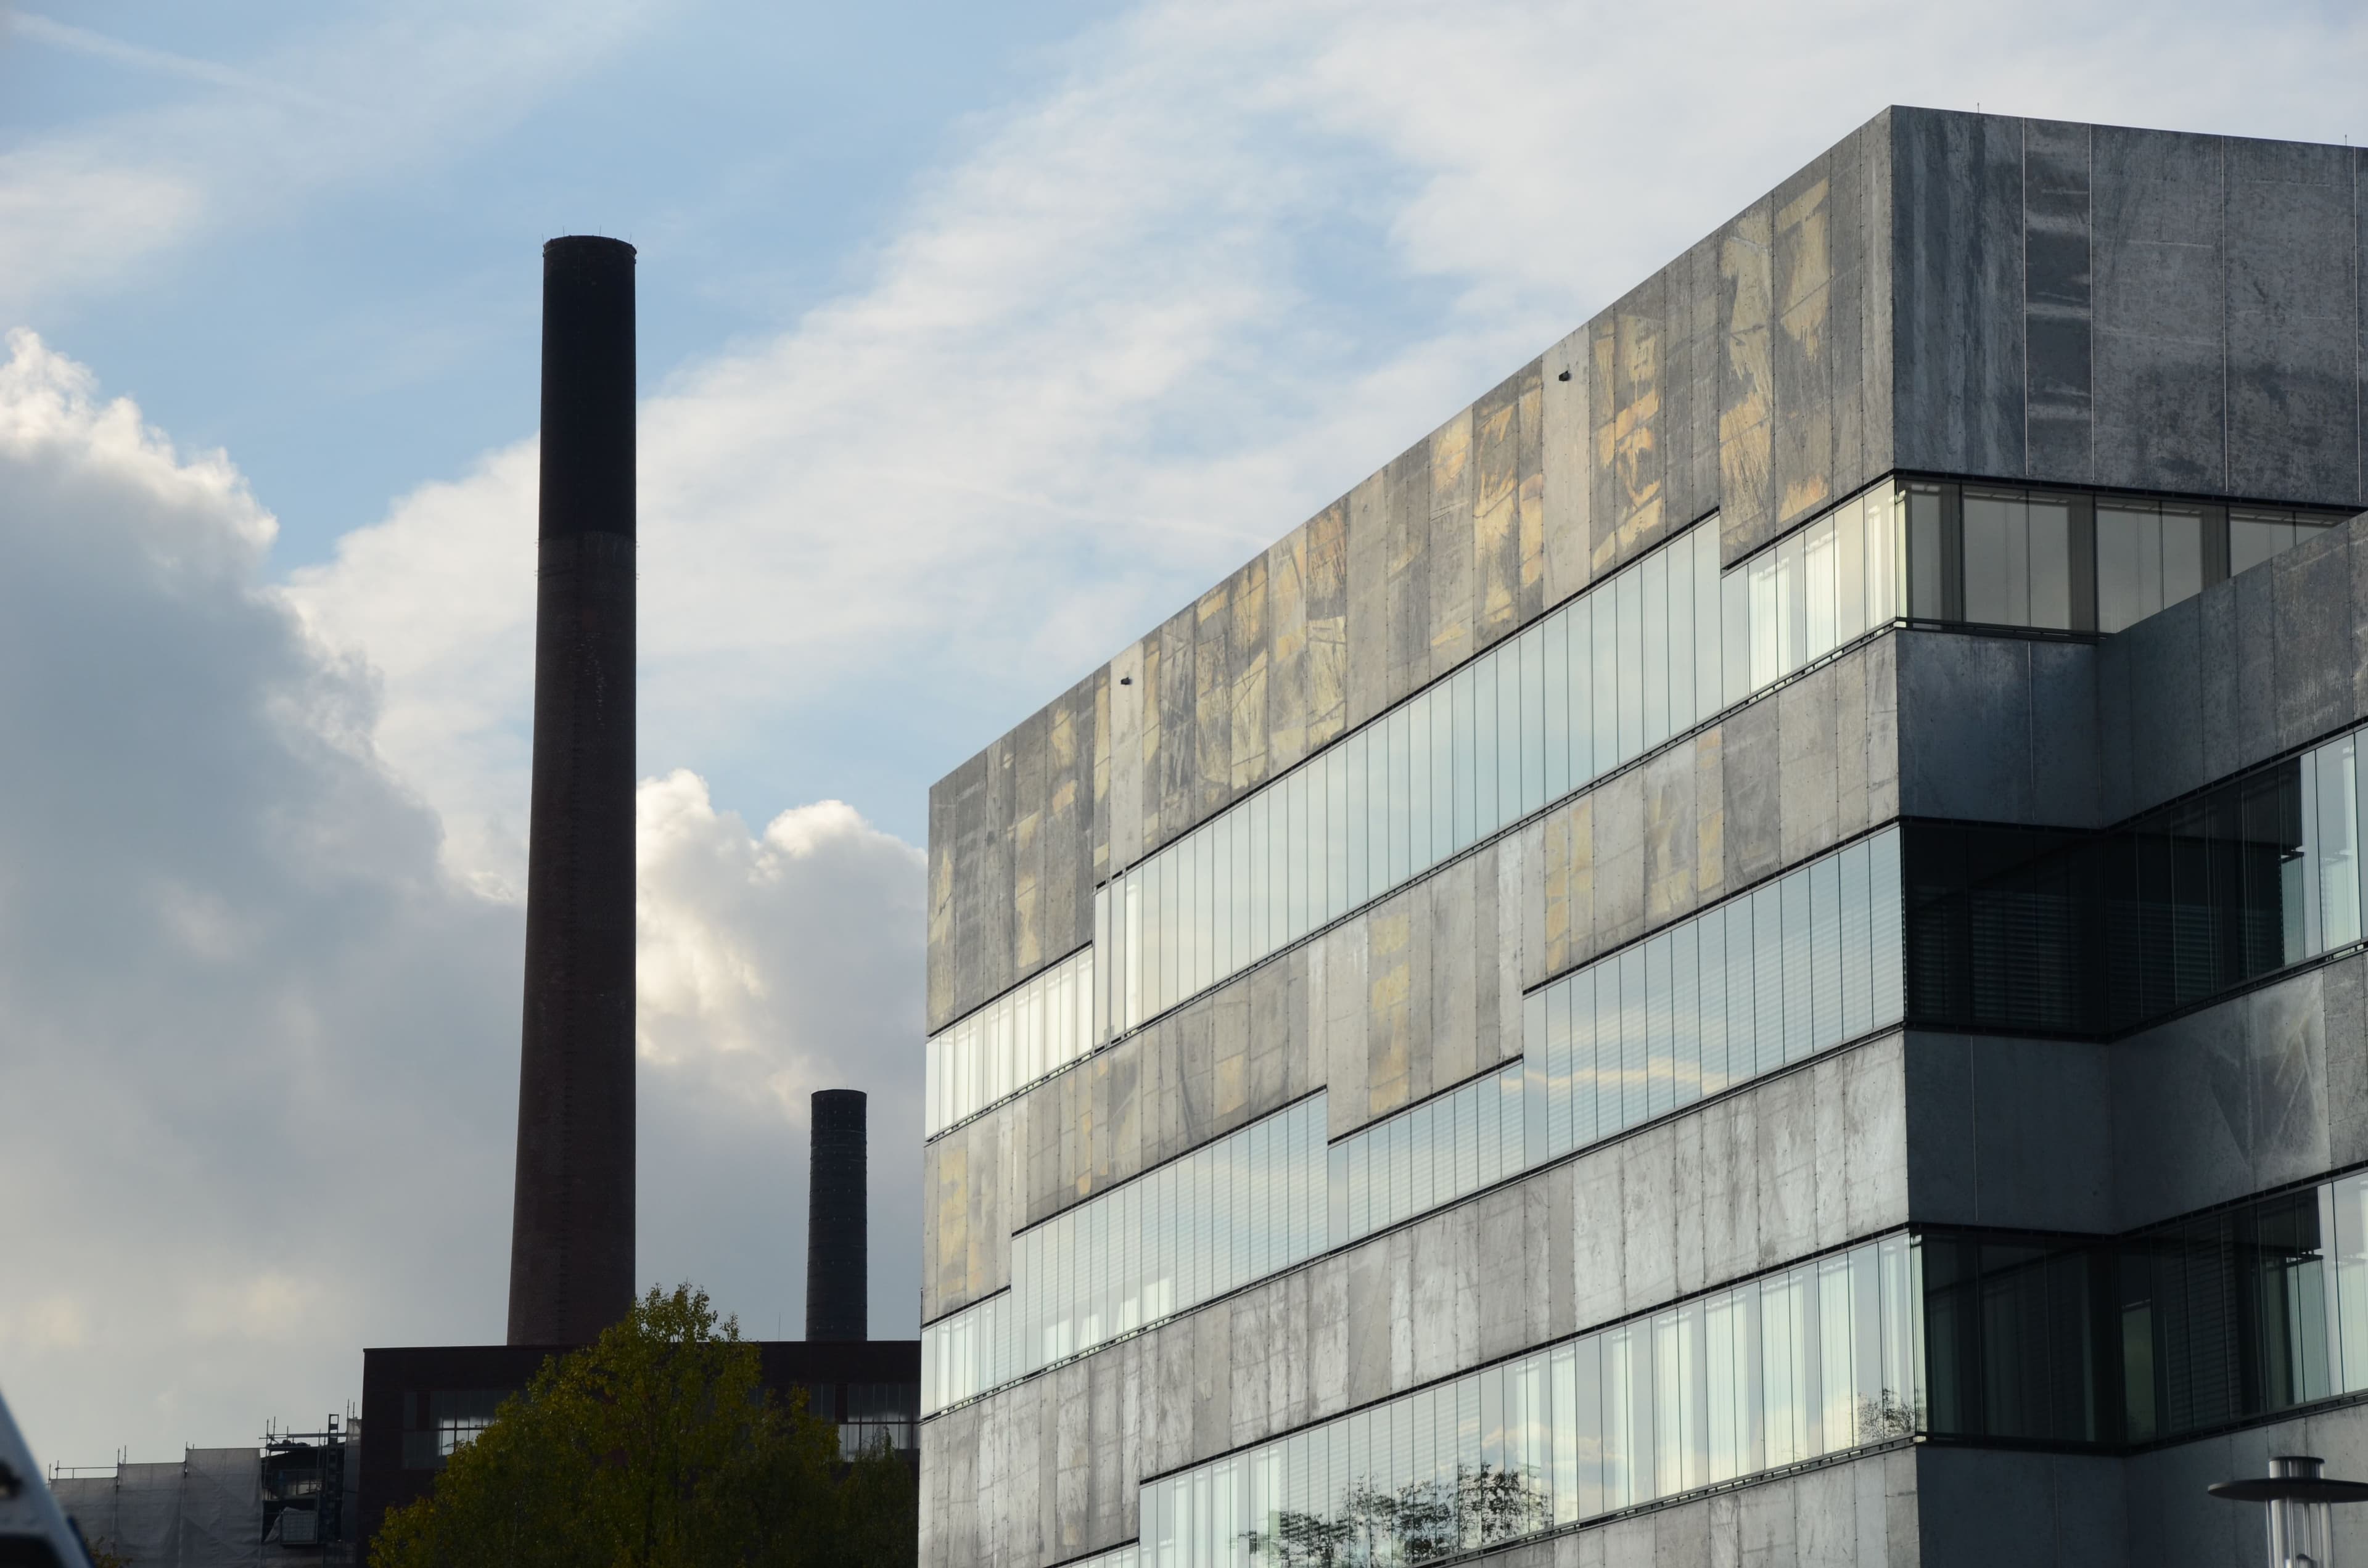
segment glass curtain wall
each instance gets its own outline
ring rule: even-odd
[[[1513,1541],[1618,1510],[1815,1458],[1907,1437],[1916,1432],[1921,1398],[1914,1248],[1908,1238],[1896,1235],[1595,1332],[1144,1484],[1141,1494],[1140,1568],[1336,1568],[1422,1563]]]
[[[1901,1015],[1901,903],[1898,829],[1892,828],[1821,858],[1548,984],[1528,997],[1524,1037],[1530,1047],[1533,1159],[1547,1159],[1653,1119],[1728,1086],[1897,1022]]]
[[[1891,828],[1801,867],[1531,993],[1525,1022],[1532,1053],[1325,1145],[1326,1096],[1319,1093],[1014,1237],[1011,1290],[924,1328],[924,1366],[935,1412],[1334,1248],[1390,1227],[1751,1078],[1896,1023],[1901,1010],[1899,833]]]
[[[925,1049],[925,1137],[930,1137],[1089,1053],[1095,1043],[1091,1002],[1094,960],[1091,949],[1082,949],[928,1040]]]
[[[1907,613],[1917,619],[2112,634],[2315,536],[2345,515],[1938,482],[1909,482],[1899,486],[1899,511],[1905,519]]]
[[[1841,505],[1736,570],[1721,574],[1715,517],[1691,528],[1113,880],[1098,893],[1096,938],[1110,1033],[1123,1032],[1385,893],[1894,618],[1899,599],[1891,486],[1885,484]]]
[[[1328,1169],[1330,1244],[1338,1246],[1396,1224],[1518,1174],[1534,1162],[1524,1156],[1524,1069],[1518,1062],[1351,1134],[1330,1147]]]
[[[1937,1437],[1992,1437],[2108,1446],[2180,1440],[2323,1400],[2368,1391],[2368,1172],[2356,1174],[2096,1243],[1931,1233],[1919,1235],[1930,1433]]]
[[[1907,1014],[1916,1022],[2049,1033],[2113,1035],[2363,938],[2359,731],[2293,757],[2256,769],[2100,834],[1979,824],[1907,824],[1906,830]]]

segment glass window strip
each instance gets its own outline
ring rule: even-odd
[[[1089,947],[1076,951],[928,1039],[925,1051],[925,1137],[932,1137],[1066,1067],[1096,1048],[1095,1017],[1090,999],[1104,982],[1096,962],[1097,948]]]
[[[1142,1517],[1179,1563],[1292,1568],[1329,1559],[1326,1543],[1354,1540],[1361,1560],[1408,1565],[1524,1540],[1558,1528],[1785,1465],[1910,1438],[1923,1400],[1917,1363],[1911,1240],[1894,1235],[1525,1354],[1143,1484]],[[1783,1376],[1753,1376],[1761,1363],[1783,1367]]]

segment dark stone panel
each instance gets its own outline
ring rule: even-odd
[[[2015,641],[1934,632],[1905,631],[1896,634],[1901,814],[2007,822],[2031,821],[2031,693],[2026,645]]]
[[[2135,787],[2131,766],[2131,661],[2127,646],[2120,637],[2112,637],[2094,646],[2094,662],[2097,699],[2096,722],[2099,765],[2099,818],[2106,822],[2117,821],[2132,812]]]
[[[2090,390],[2092,368],[2089,127],[2033,119],[2025,123],[2024,190],[2024,324],[2028,369],[2026,420],[2028,475],[2068,483],[2089,482],[2091,469]]]
[[[2123,1568],[2123,1562],[2154,1562],[2159,1559],[2123,1556],[2127,1522],[2121,1460],[2111,1457],[2061,1453],[2004,1451],[1950,1446],[1919,1448],[1915,1451],[1918,1543],[1912,1552],[1895,1540],[1891,1562],[1917,1562],[1923,1568],[1993,1568],[2004,1564]]]
[[[1971,1042],[1964,1037],[1911,1031],[1905,1036],[1904,1081],[1909,1219],[1930,1224],[1972,1224],[1979,1222],[1972,1114],[1974,1106]]]
[[[2124,803],[2127,810],[2141,810],[2207,782],[2203,761],[2200,689],[2201,606],[2192,597],[2141,621],[2118,635],[2128,669],[2127,700],[2130,705],[2128,768],[2135,798]]]
[[[2350,157],[2341,149],[2233,142],[2228,192],[2226,297],[2229,367],[2229,455],[2232,492],[2251,496],[2351,503],[2360,499],[2354,282],[2356,241]]]
[[[1896,446],[1893,377],[1895,282],[1892,261],[1896,253],[1895,149],[1894,112],[1886,108],[1851,136],[1860,148],[1864,170],[1866,221],[1864,238],[1862,328],[1859,376],[1861,400],[1862,442],[1866,474],[1877,475],[1894,469]]]
[[[2299,746],[2332,732],[2354,719],[2351,675],[2353,622],[2348,529],[2330,528],[2270,562],[2273,608],[2278,732],[2283,747]]]
[[[2237,635],[2237,676],[2238,694],[2237,737],[2240,767],[2266,758],[2278,750],[2275,631],[2274,572],[2244,573],[2231,581]]]
[[[2363,996],[2363,977],[2368,977],[2368,960],[2355,956],[2327,966],[2321,972],[2330,1165],[2338,1169],[2368,1161],[2368,996]]]
[[[2206,777],[2218,778],[2236,771],[2238,766],[2237,711],[2240,699],[2237,677],[2235,590],[2225,584],[2213,585],[2198,597],[2199,642],[2198,654],[2199,723],[2203,739],[2202,766]]]
[[[2114,1076],[2116,1215],[2120,1228],[2129,1228],[2220,1202],[2253,1190],[2248,1064],[2237,1015],[2238,1002],[2192,1014],[2115,1044],[2110,1057]]]
[[[2026,645],[2031,679],[2032,805],[2036,821],[2069,825],[2100,824],[2100,771],[2096,719],[2099,700],[2095,648],[2084,644],[2035,642]]]
[[[1900,466],[1954,473],[2020,477],[2025,472],[2023,404],[2021,121],[1997,117],[1902,109],[1894,111],[1894,443]]]
[[[2226,471],[2223,316],[2224,143],[2214,138],[2099,127],[2093,132],[2093,234],[2095,270],[2095,477],[2100,483],[2208,493],[2223,491]]]
[[[2305,1179],[2329,1169],[2327,1100],[2328,1070],[2320,974],[2312,971],[2248,994],[2241,1003],[2246,1056],[2252,1180],[2257,1187],[2270,1187]]]

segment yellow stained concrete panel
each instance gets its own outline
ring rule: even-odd
[[[1300,756],[1311,754],[1344,733],[1348,717],[1349,599],[1348,582],[1348,504],[1343,500],[1319,515],[1305,527],[1303,592],[1304,653],[1302,668],[1302,708],[1305,728]]]
[[[1265,557],[1265,642],[1263,691],[1266,776],[1281,774],[1307,754],[1305,560],[1310,525],[1303,525],[1269,550]]]
[[[1477,448],[1470,548],[1474,565],[1476,645],[1486,646],[1516,629],[1520,621],[1520,438],[1518,398],[1492,393],[1475,411],[1474,432]]]
[[[1535,362],[1522,373],[1518,405],[1518,463],[1517,519],[1519,605],[1517,618],[1523,621],[1542,614],[1546,605],[1545,584],[1543,364]]]
[[[1112,782],[1112,694],[1114,683],[1112,666],[1106,664],[1098,673],[1095,686],[1093,744],[1090,778],[1091,873],[1095,884],[1106,880],[1113,871],[1111,797]]]
[[[1048,710],[1040,710],[1016,731],[1011,737],[1014,755],[1013,812],[1008,832],[1011,872],[1012,953],[1018,973],[1025,973],[1042,963],[1044,954],[1040,912],[1045,851],[1044,808],[1048,792],[1048,769],[1051,722]]]
[[[952,961],[954,864],[949,835],[940,835],[934,821],[928,855],[928,1006],[929,1018],[941,1021],[950,1018],[954,1007],[954,967]]]
[[[1779,327],[1807,365],[1823,367],[1827,357],[1827,320],[1832,295],[1829,180],[1819,179],[1776,213],[1776,294]],[[1832,452],[1832,405],[1829,398],[1797,399],[1783,412],[1791,427],[1787,448],[1818,455]],[[1830,500],[1834,488],[1827,460],[1814,472],[1791,475],[1778,499],[1778,521],[1791,519]]]
[[[1695,767],[1690,746],[1667,749],[1646,764],[1644,780],[1644,838],[1645,859],[1645,920],[1656,926],[1690,911],[1694,906],[1695,796]]]
[[[1427,625],[1428,669],[1417,674],[1415,686],[1439,676],[1465,660],[1474,649],[1474,562],[1472,543],[1473,512],[1475,491],[1474,409],[1466,408],[1432,434],[1429,443],[1429,522],[1427,538],[1429,595]]]
[[[1586,328],[1566,336],[1544,356],[1541,368],[1541,492],[1544,604],[1551,606],[1563,602],[1591,581],[1590,486],[1588,392],[1591,377]]]
[[[1164,721],[1160,699],[1166,654],[1165,630],[1148,634],[1141,642],[1138,712],[1140,770],[1140,823],[1133,858],[1139,859],[1161,843],[1160,824],[1164,801]]]
[[[1392,648],[1390,576],[1394,537],[1387,475],[1382,472],[1360,483],[1349,495],[1342,535],[1346,595],[1344,604],[1342,678],[1346,707],[1344,728],[1360,724],[1383,710],[1389,700]]]
[[[1227,632],[1226,670],[1231,687],[1229,703],[1230,760],[1229,800],[1262,783],[1269,772],[1269,740],[1270,685],[1268,557],[1260,555],[1236,573],[1233,578]]]
[[[1230,624],[1235,582],[1230,579],[1201,596],[1197,604],[1194,655],[1195,732],[1197,743],[1197,790],[1189,821],[1166,825],[1171,834],[1179,833],[1222,809],[1232,796],[1232,684],[1229,675]]]
[[[1666,504],[1659,425],[1662,412],[1663,324],[1656,316],[1623,309],[1600,319],[1594,329],[1590,396],[1595,414],[1594,459],[1598,473],[1607,481],[1612,512],[1608,528],[1600,518],[1590,564],[1600,576],[1662,533]]]
[[[1127,646],[1110,664],[1104,685],[1109,705],[1109,722],[1104,731],[1110,758],[1106,835],[1110,846],[1109,874],[1133,864],[1143,856],[1146,766],[1144,730],[1145,657],[1156,656],[1156,639],[1147,639]]]
[[[1719,436],[1723,540],[1731,554],[1740,540],[1758,540],[1766,525],[1771,469],[1774,395],[1770,338],[1773,312],[1770,216],[1765,206],[1757,206],[1736,218],[1720,241],[1719,260],[1722,285],[1728,297],[1722,355]]]

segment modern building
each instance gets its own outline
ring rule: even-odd
[[[929,1568],[1378,1568],[1480,1554],[1529,1564],[2252,1564],[2262,1517],[2203,1491],[2297,1450],[2368,1478],[2368,1044],[2358,729],[2368,722],[2362,153],[2351,149],[1889,108],[948,776],[930,795],[921,1561]]]

